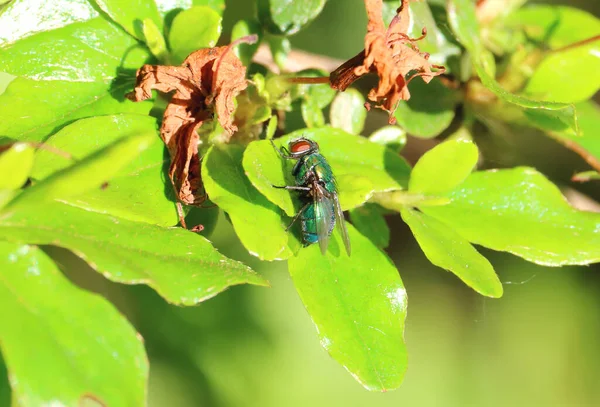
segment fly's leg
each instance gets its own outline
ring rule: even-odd
[[[310,204],[312,202],[308,202],[302,207],[294,217],[292,220],[292,222],[287,226],[285,230],[286,232],[289,231],[289,230],[300,217],[302,214]]]
[[[282,158],[288,159],[292,159],[295,158],[291,156],[288,150],[284,147],[278,148],[273,141],[273,139],[270,139],[270,141],[273,147],[276,151]]]

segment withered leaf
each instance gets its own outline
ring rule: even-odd
[[[198,130],[202,124],[214,118],[215,114],[220,124],[230,137],[238,129],[233,123],[232,114],[235,108],[235,97],[247,87],[246,68],[232,51],[233,47],[241,42],[254,43],[257,39],[256,34],[239,39],[226,46],[198,50],[189,55],[181,66],[144,65],[137,72],[136,85],[133,92],[126,96],[133,101],[141,101],[152,97],[151,91],[155,89],[163,93],[174,92],[164,114],[160,134],[170,153],[171,163],[169,174],[178,198],[182,203],[190,205],[201,205],[206,199],[200,173],[200,157],[198,151],[199,138]]]
[[[369,92],[368,99],[376,103],[378,107],[388,112],[390,124],[396,123],[393,114],[400,100],[409,100],[410,94],[407,85],[414,78],[420,76],[428,84],[434,77],[445,72],[445,67],[428,63],[429,53],[421,53],[415,42],[424,38],[427,30],[423,27],[422,36],[418,38],[411,38],[407,35],[410,24],[410,18],[408,6],[410,0],[403,0],[400,8],[387,29],[383,23],[382,10],[382,0],[364,0],[368,17],[367,33],[365,37],[365,49],[348,61],[343,64],[330,74],[330,84],[332,88],[342,91],[358,78],[370,72],[376,73],[379,78],[378,85]]]

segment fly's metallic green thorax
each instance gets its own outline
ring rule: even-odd
[[[300,218],[302,226],[302,237],[305,245],[319,242],[322,253],[326,253],[330,235],[337,224],[342,236],[348,255],[350,255],[350,244],[341,207],[338,198],[338,193],[334,175],[326,159],[320,154],[318,144],[314,141],[303,137],[289,141],[289,148],[278,149],[272,141],[273,146],[282,158],[297,160],[292,170],[292,174],[295,179],[296,186],[274,186],[298,192],[302,207],[292,222],[293,223]]]

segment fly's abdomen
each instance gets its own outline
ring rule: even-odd
[[[317,224],[319,220],[317,216],[322,216],[319,212],[319,215],[315,210],[315,203],[310,203],[303,212],[301,216],[302,234],[302,238],[305,245],[307,245],[318,242],[318,235]],[[332,231],[335,224],[335,218],[333,214],[333,208],[331,208],[331,211],[327,211],[332,214],[329,224],[331,225],[328,235],[330,235]]]

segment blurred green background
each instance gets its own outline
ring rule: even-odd
[[[246,262],[271,281],[272,288],[238,286],[196,307],[180,308],[169,305],[147,287],[127,287],[110,283],[88,268],[85,263],[64,250],[46,248],[71,278],[86,288],[107,295],[132,322],[144,337],[151,363],[149,393],[150,405],[154,407],[215,406],[255,407],[306,406],[592,406],[599,404],[600,392],[596,377],[600,376],[600,279],[598,266],[554,268],[538,267],[509,255],[484,250],[506,286],[504,298],[493,300],[477,295],[452,275],[431,265],[420,251],[408,229],[396,215],[388,219],[392,229],[392,242],[389,252],[400,272],[408,292],[409,302],[406,336],[409,355],[409,369],[400,390],[384,393],[371,393],[365,390],[321,348],[315,330],[296,293],[284,263],[262,263],[245,253],[226,220],[221,214],[214,241],[223,253]],[[323,12],[311,26],[291,39],[294,47],[338,58],[349,58],[362,48],[366,19],[362,0],[330,0]],[[573,155],[551,141],[533,136],[523,142],[537,145],[534,156],[512,158],[511,164],[534,164],[556,180],[567,180],[573,172]],[[253,2],[246,0],[228,0],[225,16],[225,37],[234,22],[253,12]],[[11,405],[4,367],[0,362],[0,406]],[[563,2],[600,16],[600,2],[596,0]],[[597,185],[587,187],[592,194],[597,192]]]

